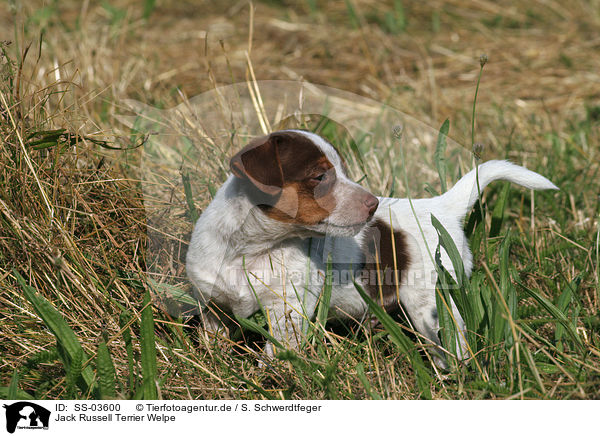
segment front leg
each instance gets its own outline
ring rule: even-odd
[[[267,317],[268,329],[269,333],[280,345],[286,349],[296,350],[300,349],[306,337],[310,323],[314,317],[315,309],[319,294],[314,292],[307,291],[303,292],[301,287],[296,286],[295,288],[289,284],[285,290],[292,289],[294,295],[290,296],[288,292],[282,292],[275,295],[266,302],[261,302]],[[269,340],[264,352],[271,357],[274,355],[274,346]],[[305,294],[301,296],[296,294],[296,290]]]
[[[436,365],[442,368],[447,368],[446,359],[442,350],[440,350],[441,344],[438,334],[440,328],[438,311],[436,301],[436,289],[430,289],[406,288],[401,290],[401,301],[415,329],[420,333],[432,344],[437,347],[434,351],[434,358]],[[457,334],[456,343],[456,351],[458,359],[466,359],[469,357],[468,348],[466,342],[466,326],[454,302],[451,300],[447,303],[451,305],[452,315],[456,323]]]
[[[200,316],[201,319],[203,332],[207,334],[207,338],[215,340],[219,337],[223,337],[228,338],[230,330],[233,325],[233,321],[230,314],[226,313],[217,306],[210,304],[201,311]]]
[[[283,310],[278,307],[276,308],[265,308],[268,314],[267,316],[268,328],[270,334],[284,349],[299,350],[307,331],[303,328],[303,324],[306,324],[306,319],[293,311],[293,309]],[[274,356],[277,347],[269,340],[265,347],[265,354],[270,357]]]

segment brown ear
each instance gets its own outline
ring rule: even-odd
[[[270,195],[276,195],[280,193],[283,186],[283,175],[276,143],[271,136],[264,136],[253,140],[239,152],[230,159],[230,168],[232,172],[236,177],[248,180],[256,186],[260,191]]]

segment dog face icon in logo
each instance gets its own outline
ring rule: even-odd
[[[8,432],[12,434],[17,427],[24,428],[33,429],[37,428],[42,429],[47,429],[49,424],[50,411],[41,406],[30,402],[23,401],[21,402],[17,402],[10,405],[2,405],[6,410],[6,428]]]

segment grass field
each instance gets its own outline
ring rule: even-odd
[[[170,0],[38,1],[1,1],[0,7],[0,137],[0,398],[75,399],[91,398],[234,399],[508,399],[600,399],[600,5],[597,1],[545,2],[464,0],[422,2],[396,0],[296,1],[218,2],[198,4]],[[243,145],[243,135],[224,148],[205,146],[192,178],[173,164],[177,185],[154,183],[158,190],[171,187],[185,208],[173,210],[159,271],[147,249],[152,232],[144,170],[160,176],[160,167],[142,166],[144,132],[133,132],[117,117],[131,113],[128,98],[161,109],[173,108],[193,96],[254,77],[258,80],[300,80],[341,89],[397,109],[424,126],[420,154],[391,155],[367,143],[341,146],[349,153],[358,145],[366,161],[352,160],[351,174],[377,194],[425,196],[455,182],[477,160],[508,159],[543,174],[561,188],[556,192],[531,192],[496,182],[483,192],[483,212],[476,208],[465,223],[475,257],[472,278],[461,282],[462,304],[475,357],[462,365],[450,358],[450,371],[441,373],[428,362],[427,350],[406,322],[395,323],[373,308],[381,326],[339,325],[324,328],[323,311],[310,327],[310,340],[300,353],[284,352],[266,366],[258,365],[264,320],[260,314],[241,323],[229,339],[207,337],[194,317],[176,315],[151,302],[152,292],[187,293],[183,260],[194,217],[204,209],[226,176],[227,156]],[[448,176],[440,178],[436,165],[436,136],[449,119]],[[441,316],[444,344],[452,343],[451,321]],[[334,134],[336,129],[310,122],[308,127]],[[473,101],[480,72],[481,78],[475,111]],[[484,52],[488,59],[482,69],[479,58]],[[471,151],[475,142],[478,155],[474,160]]]

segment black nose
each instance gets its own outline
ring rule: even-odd
[[[365,199],[364,204],[368,210],[369,214],[369,217],[372,217],[376,210],[377,210],[379,203],[378,199],[374,196],[370,195]]]

